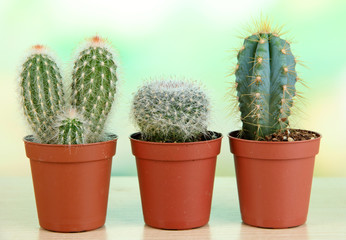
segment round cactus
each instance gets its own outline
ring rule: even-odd
[[[116,91],[116,80],[117,82],[116,71],[117,67],[111,50],[107,45],[104,40],[96,36],[87,42],[87,45],[80,53],[74,64],[72,79],[73,81],[71,86],[72,90],[71,103],[83,116],[88,126],[88,133],[86,136],[87,142],[94,142],[101,141],[104,127],[107,117],[111,109]]]
[[[206,94],[198,84],[191,82],[187,82],[175,80],[156,80],[143,85],[134,96],[132,107],[132,114],[136,124],[139,128],[141,132],[143,140],[157,142],[184,142],[199,141],[208,132],[207,127],[209,116],[209,100]]]
[[[237,55],[238,62],[235,69],[237,97],[241,114],[241,119],[243,123],[242,133],[244,138],[255,140],[262,140],[267,136],[277,131],[284,130],[288,125],[288,117],[290,116],[294,98],[296,94],[295,84],[299,79],[295,70],[296,60],[291,51],[290,43],[280,37],[279,31],[271,28],[269,20],[263,20],[257,24],[257,31],[249,37],[245,38],[244,43]]]
[[[43,143],[51,143],[56,134],[52,126],[55,121],[57,116],[64,106],[64,95],[62,87],[62,78],[58,67],[52,56],[51,56],[46,48],[40,45],[37,45],[32,48],[32,53],[27,58],[22,66],[22,70],[20,76],[20,82],[22,98],[22,104],[24,111],[24,113],[30,125],[39,141]]]
[[[82,118],[78,115],[76,109],[71,108],[65,113],[61,116],[59,118],[58,122],[55,127],[58,129],[58,138],[57,143],[60,144],[84,144],[85,142],[85,131],[83,122]]]

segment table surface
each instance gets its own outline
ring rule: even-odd
[[[178,231],[154,229],[145,225],[143,221],[137,177],[112,177],[111,182],[106,225],[98,230],[80,233],[54,233],[40,228],[38,223],[31,177],[0,177],[0,240],[63,239],[81,239],[85,240],[94,239],[101,240],[105,239],[158,240],[168,239],[175,240],[196,240],[267,239],[346,239],[346,178],[314,178],[308,219],[307,223],[299,227],[287,229],[265,229],[257,228],[246,225],[241,222],[237,194],[236,179],[231,177],[216,177],[215,182],[211,216],[209,224],[198,229]]]

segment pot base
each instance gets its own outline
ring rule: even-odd
[[[91,225],[82,224],[84,225],[72,225],[74,226],[68,225],[58,225],[54,223],[50,224],[51,223],[39,223],[42,228],[48,231],[62,233],[74,233],[90,231],[98,229],[104,226],[105,222],[106,221],[102,220],[101,221],[94,223],[89,224]]]
[[[209,217],[206,221],[206,219],[202,219],[198,221],[194,222],[188,221],[190,222],[184,222],[180,221],[176,222],[159,222],[146,219],[144,220],[146,225],[150,226],[149,227],[166,230],[186,230],[199,228],[205,226],[209,221]]]
[[[306,218],[290,220],[285,219],[283,222],[282,220],[274,221],[270,220],[266,221],[260,221],[257,219],[251,218],[247,218],[243,216],[242,219],[243,223],[250,226],[262,228],[271,229],[281,229],[298,227],[306,223]]]

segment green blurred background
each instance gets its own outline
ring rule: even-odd
[[[346,52],[346,1],[341,0],[287,1],[261,0],[254,1],[246,0],[165,0],[81,1],[61,0],[57,1],[37,0],[1,0],[0,5],[0,27],[1,31],[0,44],[0,100],[1,104],[0,119],[0,175],[30,175],[29,162],[25,155],[22,137],[30,133],[23,118],[18,99],[17,84],[18,68],[30,46],[40,43],[48,46],[55,51],[66,69],[77,46],[84,38],[97,34],[110,40],[119,52],[121,77],[116,102],[107,127],[119,135],[117,153],[113,163],[113,175],[136,175],[134,156],[132,156],[128,136],[135,131],[129,116],[130,103],[133,93],[144,79],[151,77],[176,75],[199,80],[209,89],[213,105],[212,120],[210,129],[222,132],[226,136],[228,132],[240,128],[239,116],[229,116],[229,103],[225,98],[229,82],[235,79],[226,76],[231,70],[235,63],[231,49],[239,47],[243,41],[237,37],[244,32],[244,26],[260,15],[270,16],[276,24],[284,24],[289,38],[294,37],[293,52],[301,58],[309,68],[297,67],[300,74],[310,88],[298,87],[306,99],[298,105],[304,110],[291,118],[292,127],[309,129],[320,132],[323,136],[320,152],[317,158],[315,172],[315,176],[346,176]],[[234,175],[233,158],[229,151],[228,139],[224,137],[222,151],[218,159],[217,176]]]

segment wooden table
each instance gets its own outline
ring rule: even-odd
[[[278,230],[255,228],[241,223],[235,178],[227,177],[218,177],[215,181],[213,204],[209,225],[197,229],[181,231],[171,231],[154,229],[145,225],[142,216],[138,183],[136,177],[112,177],[108,207],[108,213],[106,225],[99,229],[89,232],[64,234],[51,232],[41,229],[38,223],[31,177],[0,177],[0,240],[63,239],[96,239],[100,240],[105,239],[135,240],[139,239],[148,240],[161,240],[165,239],[178,240],[194,240],[268,239],[346,239],[346,178],[314,178],[308,220],[305,225],[295,228]]]

